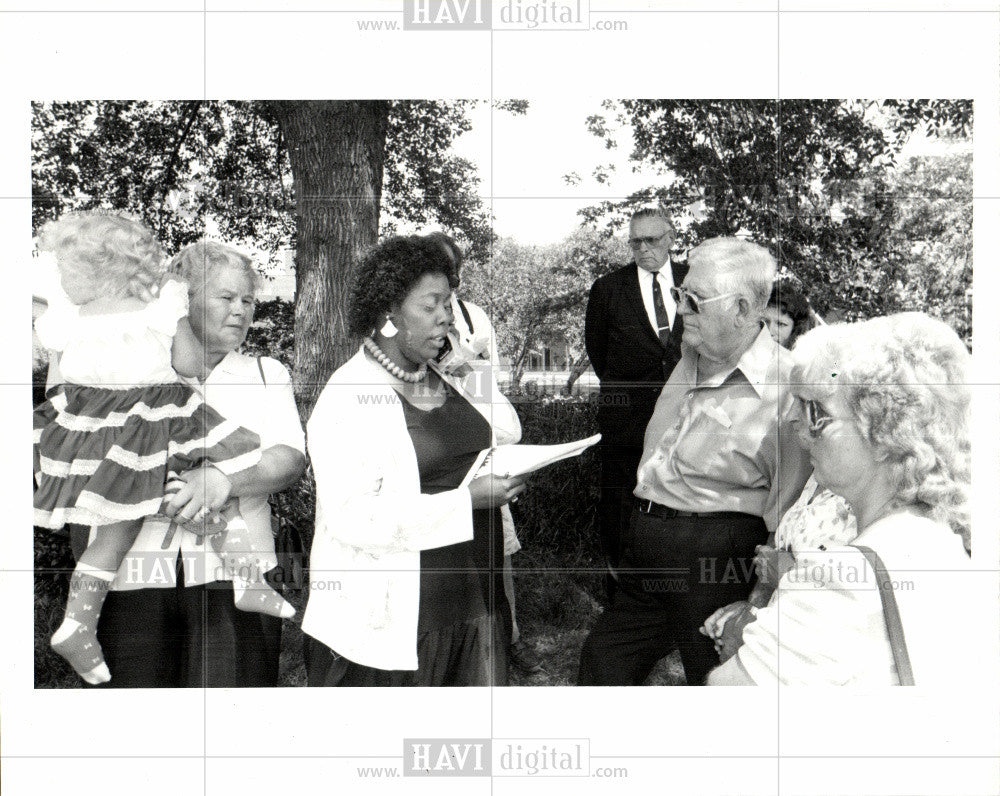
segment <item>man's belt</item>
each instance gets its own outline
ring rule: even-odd
[[[729,516],[744,516],[739,512],[728,511],[706,512],[695,512],[678,509],[653,502],[653,501],[635,498],[635,506],[640,513],[647,514],[662,519],[687,518],[719,518]]]

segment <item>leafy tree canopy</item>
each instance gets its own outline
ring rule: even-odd
[[[629,160],[663,175],[663,181],[618,202],[605,202],[581,211],[585,222],[619,229],[635,206],[658,200],[672,209],[681,224],[680,246],[689,247],[711,236],[743,234],[772,249],[782,268],[800,279],[820,313],[833,313],[848,319],[896,311],[914,298],[907,287],[918,275],[909,267],[912,253],[897,230],[901,211],[899,190],[912,191],[917,186],[894,183],[897,156],[908,138],[919,127],[931,134],[954,139],[969,135],[972,123],[971,101],[920,100],[890,101],[784,100],[630,100],[604,102],[603,112],[588,119],[590,131],[615,147],[617,130],[625,124],[631,126],[634,147]],[[964,314],[962,307],[926,307],[940,316]],[[598,166],[598,177],[604,176],[608,167]],[[957,290],[947,300],[959,300]]]
[[[287,148],[271,102],[207,102],[86,101],[34,103],[33,136],[33,228],[62,211],[107,207],[132,212],[150,224],[171,251],[200,237],[210,214],[224,237],[276,255],[280,248],[295,245],[294,190]],[[493,238],[490,221],[477,190],[479,181],[474,164],[449,152],[455,139],[471,127],[466,114],[476,101],[414,101],[389,102],[382,204],[383,231],[391,231],[399,224],[438,224],[463,238],[477,255],[487,251]],[[495,106],[511,113],[525,113],[527,102],[506,101]]]

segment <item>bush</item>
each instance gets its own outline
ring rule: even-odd
[[[64,535],[36,527],[34,531],[34,605],[35,649],[34,662],[35,688],[53,688],[76,687],[78,679],[65,660],[52,651],[49,645],[49,639],[63,619],[68,592],[69,577],[75,565],[68,538]]]
[[[512,508],[518,535],[524,548],[519,563],[539,567],[555,567],[579,569],[604,569],[597,532],[595,509],[599,495],[599,468],[594,447],[579,456],[556,464],[531,475],[526,492]],[[587,400],[545,399],[515,403],[522,425],[522,442],[533,444],[549,444],[567,442],[593,435],[597,431],[595,406]]]
[[[581,455],[531,474],[525,494],[511,507],[522,549],[512,560],[516,597],[516,616],[521,633],[543,658],[544,671],[529,678],[513,670],[512,685],[569,685],[575,682],[580,648],[603,599],[605,569],[596,526],[596,506],[599,495],[599,464],[593,447]],[[546,397],[527,401],[520,395],[512,396],[522,424],[522,442],[529,444],[550,444],[576,440],[596,433],[596,409],[588,400]]]
[[[253,323],[248,331],[246,340],[242,348],[242,352],[252,356],[268,356],[280,361],[291,370],[294,358],[294,303],[278,298],[267,301],[261,301],[256,304]]]

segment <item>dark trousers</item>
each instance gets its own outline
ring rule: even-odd
[[[277,687],[281,629],[281,620],[267,615],[239,610],[234,606],[232,582],[219,582],[198,586],[183,586],[183,568],[179,566],[178,585],[174,587],[109,592],[99,620],[98,637],[113,679],[103,687],[122,688],[185,687]]]
[[[622,539],[628,528],[632,506],[634,501],[633,494],[636,484],[636,474],[643,449],[626,446],[609,444],[600,446],[601,466],[601,488],[598,506],[598,521],[602,548],[607,564],[614,570],[620,562]],[[612,598],[615,590],[614,579],[609,576],[607,581],[608,597]]]
[[[711,517],[676,518],[665,520],[633,510],[629,530],[623,540],[618,590],[608,609],[600,616],[582,648],[578,685],[641,685],[659,660],[675,646],[679,649],[688,685],[702,685],[708,672],[719,663],[712,641],[698,632],[705,619],[719,607],[748,597],[753,570],[754,547],[766,541],[767,531],[761,517],[734,513]]]

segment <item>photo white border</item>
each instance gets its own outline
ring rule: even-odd
[[[618,755],[637,772],[612,792],[652,787],[686,793],[756,792],[771,793],[779,780],[788,793],[909,793],[994,793],[1000,781],[997,683],[981,684],[959,680],[948,694],[927,694],[920,689],[860,694],[845,690],[797,689],[776,696],[765,689],[512,689],[453,691],[287,689],[214,691],[36,691],[32,689],[31,550],[26,485],[30,336],[26,268],[30,266],[30,100],[114,98],[509,98],[577,95],[589,97],[942,97],[975,99],[974,356],[979,382],[975,405],[976,567],[996,571],[1000,484],[996,439],[1000,439],[1000,313],[991,304],[998,291],[1000,181],[998,43],[1000,16],[995,3],[939,4],[937,12],[801,12],[809,3],[782,3],[782,14],[761,11],[774,4],[722,4],[752,12],[639,13],[629,34],[569,32],[357,34],[355,22],[398,4],[382,2],[361,13],[208,13],[123,13],[1,13],[0,54],[7,80],[0,105],[0,230],[13,280],[4,300],[0,413],[9,454],[0,458],[4,502],[11,529],[0,538],[0,611],[7,636],[0,671],[4,773],[8,786],[41,780],[71,788],[81,769],[65,761],[82,754],[107,793],[132,792],[136,779],[118,779],[119,766],[159,782],[189,771],[183,790],[218,794],[273,781],[277,787],[349,788],[352,793],[398,793],[395,781],[353,779],[350,760],[277,760],[282,755],[400,754],[403,737],[590,737],[591,755]],[[463,793],[547,792],[553,781],[403,780],[406,789]],[[888,738],[869,732],[866,759],[832,758],[831,740],[868,731],[879,722]],[[807,753],[818,761],[777,760],[786,732],[800,755],[803,736],[814,732],[823,745]],[[157,767],[93,755],[182,755],[157,774]],[[997,611],[995,602],[986,612],[984,653],[996,659]],[[878,757],[909,738],[924,752],[919,760]],[[253,759],[242,765],[198,755],[222,755],[237,739]],[[592,7],[632,20],[624,8],[661,8],[654,0],[617,7],[593,0]],[[273,732],[271,740],[247,738],[246,727],[254,717]],[[90,716],[98,728],[74,742],[71,727]],[[610,792],[601,780],[571,780],[584,793]],[[937,750],[943,779],[927,773],[928,745]],[[324,6],[359,9],[359,0],[329,1]],[[844,772],[869,770],[861,783]],[[298,782],[296,765],[311,773]]]

